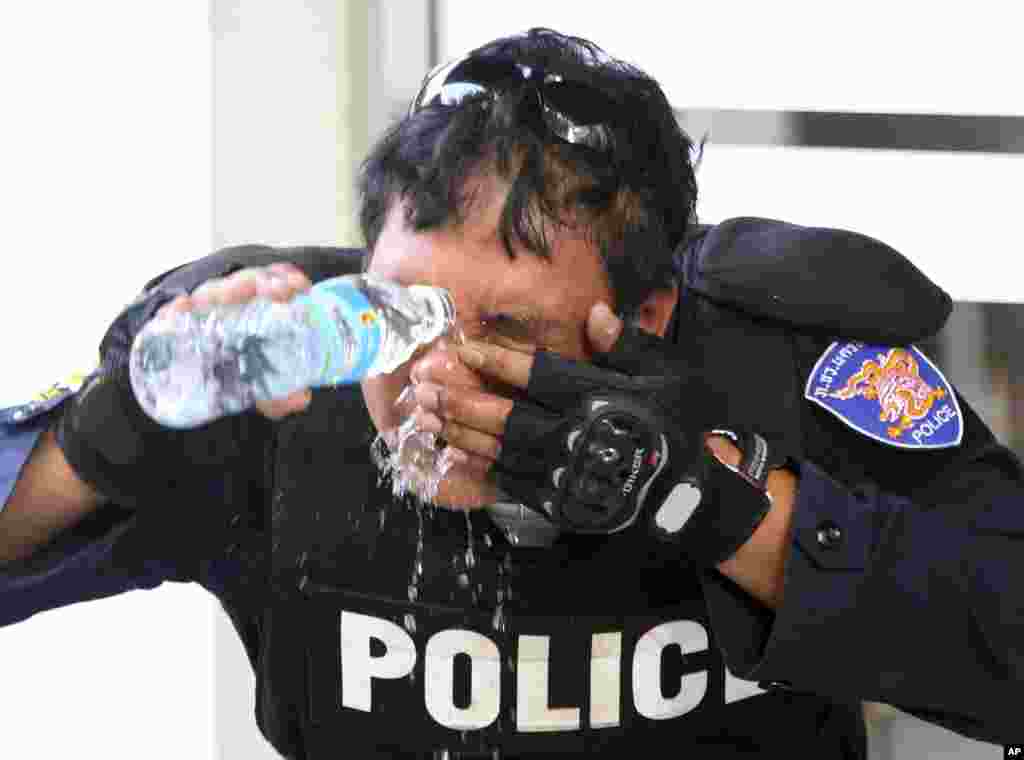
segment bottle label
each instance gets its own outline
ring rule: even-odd
[[[309,293],[295,298],[305,303],[311,324],[316,328],[321,344],[326,348],[324,365],[318,385],[325,386],[357,382],[368,374],[376,359],[382,344],[383,328],[380,315],[366,297],[354,284],[351,278],[340,277],[328,282],[318,283]]]

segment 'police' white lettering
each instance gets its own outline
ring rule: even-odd
[[[590,686],[591,697],[590,712],[590,724],[592,728],[614,727],[620,725],[621,671],[622,632],[592,634]]]
[[[577,730],[580,725],[580,711],[578,707],[550,708],[548,692],[549,674],[549,654],[550,636],[521,635],[518,640],[517,681],[517,708],[516,712],[517,730],[522,732],[567,731]]]
[[[387,620],[345,611],[341,611],[341,656],[342,704],[347,707],[368,712],[372,711],[372,678],[396,679],[408,675],[414,667],[417,656],[415,644],[410,636],[399,626]],[[387,648],[383,656],[371,657],[371,642],[375,637]]]
[[[502,653],[497,643],[481,632],[463,629],[448,629],[434,633],[424,645],[423,697],[427,713],[440,725],[459,731],[481,730],[499,719],[501,708]],[[341,702],[344,707],[369,712],[373,709],[372,691],[374,679],[398,679],[410,675],[417,662],[416,643],[403,628],[389,620],[341,610]],[[672,719],[694,710],[705,698],[709,682],[708,670],[681,675],[677,694],[667,698],[660,688],[665,649],[678,645],[684,655],[708,650],[709,638],[706,628],[696,621],[677,620],[658,625],[640,636],[633,653],[632,678],[635,711],[652,720]],[[524,634],[517,637],[515,700],[517,732],[560,732],[581,730],[581,708],[576,706],[554,707],[549,704],[550,636]],[[618,630],[591,634],[589,726],[596,729],[619,726],[622,722],[623,633]],[[468,656],[470,664],[470,700],[465,709],[454,705],[455,658],[460,654]],[[725,671],[725,704],[763,692],[755,683],[738,678]],[[371,656],[371,644],[375,638],[384,646],[383,654]]]
[[[918,444],[923,440],[931,437],[941,428],[947,423],[954,419],[957,415],[956,411],[946,403],[943,406],[934,411],[929,418],[921,422],[917,428],[912,432],[912,436]]]
[[[660,685],[663,652],[667,647],[676,644],[680,646],[684,654],[707,650],[709,643],[708,633],[701,624],[693,621],[674,621],[656,626],[641,636],[637,643],[633,663],[633,689],[636,711],[645,717],[656,720],[675,718],[692,710],[701,702],[707,690],[708,680],[707,670],[682,675],[678,694],[668,700],[664,697]]]
[[[425,648],[425,702],[427,711],[439,724],[457,730],[474,730],[486,727],[498,717],[500,708],[501,655],[495,643],[481,634],[468,630],[453,629],[438,632],[429,639]],[[453,702],[455,656],[461,653],[468,655],[471,663],[470,690],[470,702],[467,708],[458,708]]]

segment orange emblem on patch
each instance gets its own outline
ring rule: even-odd
[[[365,310],[360,315],[360,320],[364,327],[372,327],[377,321],[377,317],[374,311],[370,310]]]
[[[910,352],[901,348],[891,348],[887,354],[877,354],[877,360],[864,360],[859,371],[850,376],[844,387],[827,395],[832,398],[847,400],[858,396],[870,400],[877,400],[881,407],[879,421],[891,423],[886,434],[891,438],[898,438],[917,421],[926,416],[936,400],[944,398],[947,392],[942,388],[934,388],[921,378],[918,362]]]

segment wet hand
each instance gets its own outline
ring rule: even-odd
[[[640,444],[646,466],[638,470],[636,463],[614,465],[608,473],[610,493],[589,497],[604,506],[589,528],[583,511],[569,503],[561,485],[573,450],[574,433],[594,411],[582,408],[583,401],[596,395],[624,403],[628,414],[652,414],[651,423],[674,433],[679,423],[668,412],[681,413],[680,389],[689,381],[687,369],[666,350],[660,338],[633,329],[623,337],[623,323],[603,304],[595,304],[589,315],[586,330],[589,351],[598,363],[570,360],[537,351],[532,347],[471,341],[456,348],[463,364],[482,377],[482,387],[466,387],[449,383],[428,372],[415,389],[419,427],[442,436],[449,445],[466,452],[503,489],[560,521],[580,519],[579,529],[616,529],[642,501],[630,508],[613,506],[634,491],[629,477],[656,480],[666,464],[665,477],[674,477],[697,456],[697,442],[684,442],[670,432],[672,443],[653,456],[650,442]],[[735,465],[741,453],[728,439],[715,436],[705,441],[709,451],[721,461]]]
[[[459,411],[462,407],[476,403],[493,404],[509,401],[489,386],[487,379],[464,362],[454,341],[442,338],[412,362],[409,375],[411,395],[402,413],[413,417],[417,429],[435,434],[447,444],[445,458],[453,464],[441,481],[432,502],[439,506],[455,509],[475,509],[492,504],[500,498],[491,472],[499,443],[493,435],[470,427],[475,417],[470,411]],[[494,430],[490,423],[482,422],[486,430]]]
[[[258,299],[267,299],[279,303],[287,302],[300,293],[308,290],[313,285],[306,275],[297,267],[286,262],[280,262],[268,266],[245,268],[224,277],[212,279],[202,284],[190,295],[179,296],[162,307],[154,318],[166,318],[174,314],[209,310],[213,307],[242,304]],[[312,398],[312,390],[306,389],[281,398],[258,402],[255,409],[274,421],[306,409]]]
[[[444,346],[444,353],[429,355],[415,366],[412,373],[414,398],[419,407],[417,414],[417,428],[437,434],[450,446],[466,454],[478,471],[488,472],[500,455],[505,426],[514,404],[513,394],[526,388],[535,350],[526,346],[468,341],[463,344]]]
[[[478,470],[489,473],[501,454],[504,432],[515,402],[512,395],[522,398],[527,388],[536,355],[536,346],[500,340],[496,342],[467,341],[459,346],[443,346],[449,356],[432,354],[414,367],[411,378],[414,382],[415,398],[419,406],[417,425],[420,429],[438,434],[451,446],[465,452]],[[597,304],[592,308],[587,325],[587,333],[591,346],[598,351],[608,351],[621,333],[622,323],[604,304]],[[476,381],[466,382],[466,369],[475,377]],[[458,359],[453,367],[451,352]],[[456,367],[463,368],[458,375]]]
[[[455,349],[462,365],[476,373],[480,380],[472,388],[461,382],[454,383],[450,374],[445,374],[444,362],[436,361],[414,371],[416,399],[422,410],[419,425],[422,429],[437,433],[452,445],[482,460],[490,466],[499,458],[506,427],[515,402],[514,396],[524,400],[537,354],[536,347],[524,344],[467,341]],[[623,323],[604,303],[598,303],[591,308],[586,327],[589,348],[595,353],[606,353],[612,350],[622,331]],[[730,458],[733,452],[738,459],[738,451],[725,439],[715,438],[715,451]]]

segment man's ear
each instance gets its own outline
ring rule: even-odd
[[[637,324],[641,329],[659,336],[664,336],[677,304],[679,291],[678,285],[674,284],[670,287],[656,290],[652,292],[639,308],[637,312],[638,317]]]

